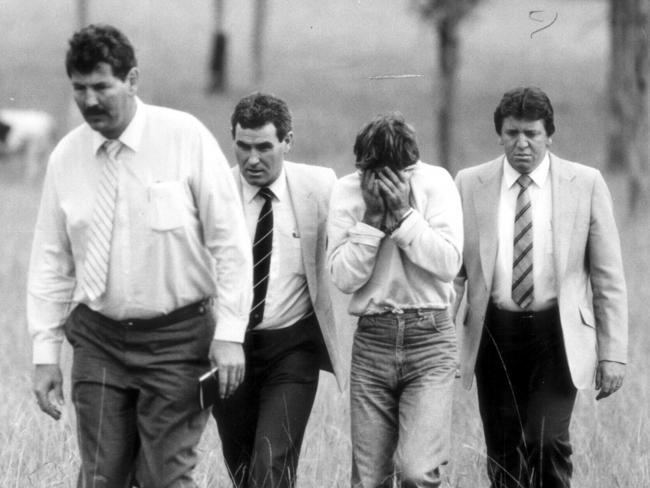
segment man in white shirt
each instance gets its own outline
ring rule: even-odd
[[[234,395],[216,402],[213,411],[220,434],[224,456],[232,481],[237,487],[276,488],[295,486],[297,468],[302,440],[317,389],[320,368],[334,372],[342,389],[345,381],[344,362],[340,356],[341,346],[336,330],[325,263],[326,223],[330,193],[336,178],[332,169],[284,161],[293,141],[292,121],[288,106],[283,100],[269,94],[255,93],[240,99],[230,118],[237,166],[233,168],[244,211],[252,248],[254,267],[254,294],[244,346],[246,358],[246,378]]]
[[[505,92],[494,114],[495,129],[506,152],[493,161],[460,171],[456,179],[463,203],[465,234],[464,264],[456,281],[458,305],[467,289],[461,360],[463,384],[469,388],[476,373],[479,404],[487,447],[487,469],[492,488],[513,487],[569,487],[572,471],[569,427],[577,388],[597,387],[599,400],[615,392],[622,385],[627,357],[627,303],[619,241],[608,188],[598,170],[558,158],[548,150],[555,129],[553,111],[549,98],[539,88],[523,87]]]
[[[213,364],[219,366],[220,394],[231,395],[243,378],[244,358],[241,350],[251,298],[251,261],[242,213],[236,199],[236,189],[225,158],[213,136],[197,119],[186,113],[142,103],[136,96],[139,74],[132,45],[120,31],[108,25],[91,25],[72,35],[65,63],[77,104],[86,122],[63,138],[50,156],[35,233],[29,272],[27,308],[29,328],[33,338],[34,389],[40,409],[57,420],[63,400],[59,353],[64,334],[73,347],[72,398],[77,416],[81,468],[78,486],[126,486],[138,457],[138,479],[143,486],[182,488],[195,485],[190,474],[197,461],[196,447],[210,412],[199,410],[196,379]]]
[[[457,356],[455,332],[449,310],[453,295],[452,281],[460,268],[463,236],[460,198],[449,173],[445,169],[420,162],[414,131],[399,114],[386,114],[378,117],[366,125],[357,136],[354,147],[358,171],[339,179],[332,193],[328,223],[328,266],[335,284],[341,291],[352,295],[348,312],[360,318],[354,337],[350,380],[352,445],[352,487],[392,487],[394,474],[401,486],[439,487],[441,483],[440,467],[449,460],[452,392]]]

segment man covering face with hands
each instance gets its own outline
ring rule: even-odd
[[[359,318],[353,346],[351,370],[352,487],[391,486],[395,477],[404,486],[441,486],[440,466],[448,461],[452,390],[456,361],[455,333],[448,309],[453,296],[452,281],[461,264],[462,240],[462,218],[459,197],[450,175],[443,169],[421,162],[414,132],[401,115],[392,113],[379,116],[364,126],[357,136],[354,146],[357,171],[338,180],[332,194],[328,224],[328,265],[335,285],[342,291],[352,295],[348,311]]]

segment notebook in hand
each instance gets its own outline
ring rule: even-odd
[[[219,394],[219,384],[217,372],[218,368],[216,367],[199,377],[199,404],[201,409],[210,408],[216,401]]]

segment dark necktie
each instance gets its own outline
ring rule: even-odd
[[[528,188],[532,181],[528,175],[522,174],[517,181],[520,186],[516,204],[514,230],[512,296],[513,300],[522,308],[526,308],[532,304],[534,298],[533,277],[533,229],[531,200]]]
[[[265,200],[260,212],[256,227],[252,250],[253,254],[253,302],[250,314],[248,328],[253,328],[262,321],[264,313],[264,308],[267,290],[272,249],[273,231],[273,215],[272,204],[273,192],[268,188],[261,188],[258,193]]]

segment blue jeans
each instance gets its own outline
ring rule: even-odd
[[[351,369],[351,384],[352,486],[356,488],[392,487],[394,477],[402,487],[439,487],[441,482],[439,467],[448,461],[453,385],[457,355],[455,330],[447,309],[366,316],[361,317],[354,338]]]

